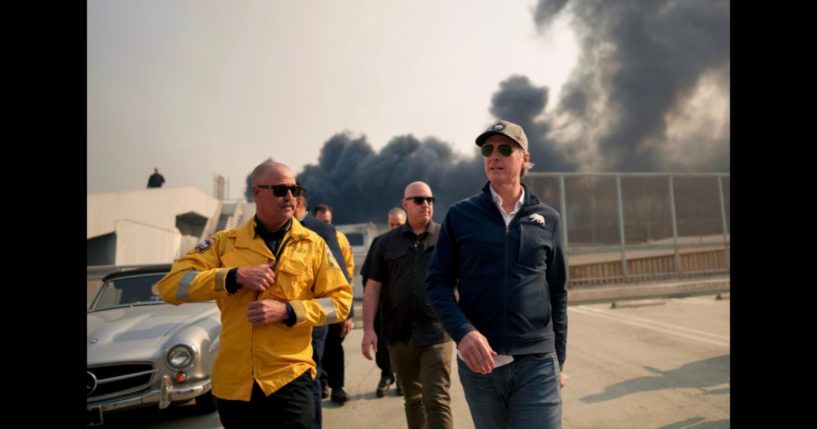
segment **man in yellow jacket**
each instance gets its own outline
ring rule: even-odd
[[[255,426],[260,422],[276,422],[276,427],[307,428],[312,424],[314,410],[312,384],[316,374],[311,347],[311,327],[346,320],[352,301],[352,288],[322,238],[293,219],[295,197],[302,192],[291,170],[284,164],[268,161],[256,167],[252,174],[252,188],[256,206],[256,216],[245,224],[227,231],[220,231],[174,262],[170,272],[158,284],[162,299],[172,304],[215,299],[221,311],[222,327],[219,350],[213,368],[213,393],[217,398],[221,423],[226,429]]]

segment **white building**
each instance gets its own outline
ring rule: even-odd
[[[231,227],[243,219],[241,215],[242,200],[231,203],[220,201],[197,187],[168,187],[106,193],[87,194],[87,266],[110,265],[134,265],[172,262],[176,258],[191,249],[198,242],[219,229]]]

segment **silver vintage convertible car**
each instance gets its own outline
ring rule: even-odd
[[[102,424],[104,412],[150,406],[165,409],[172,403],[180,403],[195,399],[196,406],[203,412],[215,411],[215,400],[211,393],[211,369],[218,347],[221,327],[219,311],[214,301],[173,306],[165,303],[158,295],[155,284],[171,269],[169,264],[109,274],[105,277],[88,311],[87,322],[87,371],[86,380],[88,425]]]

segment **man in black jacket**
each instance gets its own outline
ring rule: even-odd
[[[519,125],[501,119],[477,137],[476,144],[481,147],[488,182],[481,193],[456,203],[448,210],[426,277],[428,294],[432,305],[450,335],[458,344],[458,366],[460,378],[476,428],[561,428],[561,390],[565,380],[562,371],[565,361],[567,325],[567,283],[566,268],[560,241],[559,216],[557,212],[537,199],[520,180],[531,166],[526,135]],[[459,300],[455,300],[455,287],[459,293]]]

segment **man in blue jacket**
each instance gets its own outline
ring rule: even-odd
[[[559,214],[552,208],[539,201],[521,181],[530,167],[527,136],[519,125],[501,119],[476,138],[484,159],[484,171],[489,181],[478,194],[454,204],[447,213],[427,272],[426,282],[429,299],[449,335],[457,342],[459,375],[476,428],[561,428],[561,390],[565,380],[562,371],[565,361],[567,325],[567,282],[566,267],[560,242]],[[454,288],[460,299],[455,299]]]
[[[335,227],[310,215],[307,209],[307,190],[302,184],[298,183],[301,188],[301,193],[296,198],[296,203],[293,215],[301,222],[303,226],[317,233],[327,244],[339,266],[351,284],[351,280],[338,242]],[[315,412],[312,429],[322,429],[322,388],[319,376],[321,372],[321,361],[328,332],[328,326],[313,327],[312,337],[313,359],[316,363],[318,376],[313,381]],[[352,318],[353,313],[349,312]]]

